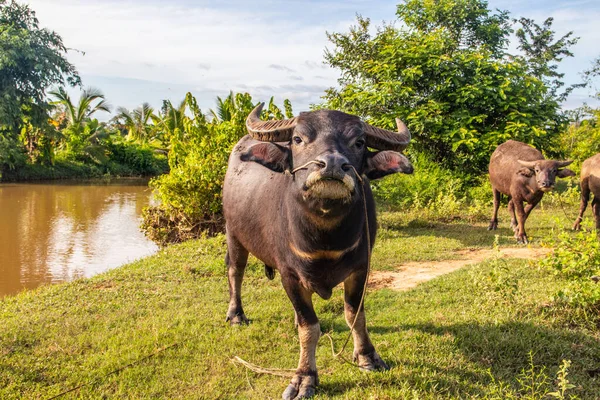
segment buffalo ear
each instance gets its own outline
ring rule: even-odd
[[[558,170],[557,176],[560,178],[565,178],[570,176],[574,176],[576,175],[574,171],[570,170],[570,169],[565,168],[563,169]]]
[[[412,174],[414,169],[409,160],[403,154],[393,151],[381,151],[377,152],[369,152],[367,155],[365,173],[369,179],[377,179],[390,174],[401,172],[407,174]]]
[[[242,153],[240,157],[242,161],[254,161],[276,172],[283,172],[290,169],[291,165],[290,159],[291,157],[291,151],[286,147],[269,142],[265,142],[256,144],[250,147],[246,152]]]
[[[532,177],[534,174],[534,170],[530,169],[532,168],[525,167],[521,167],[517,172],[518,175],[521,175],[527,177]]]

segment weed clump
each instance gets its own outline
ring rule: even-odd
[[[600,242],[596,231],[580,231],[575,236],[563,231],[552,244],[555,250],[552,254],[540,262],[541,266],[547,268],[555,274],[563,279],[565,283],[552,298],[551,308],[559,314],[568,315],[568,322],[577,325],[587,325],[598,326],[600,322],[600,285],[597,278],[600,274]]]

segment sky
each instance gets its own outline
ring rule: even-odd
[[[286,98],[291,100],[295,113],[309,109],[309,105],[320,102],[325,89],[336,85],[339,72],[323,64],[324,49],[331,46],[325,32],[345,32],[355,23],[357,14],[370,18],[374,26],[395,21],[395,10],[399,1],[375,0],[270,0],[255,2],[240,0],[221,1],[193,0],[20,0],[29,4],[36,13],[41,25],[59,33],[69,50],[68,58],[78,69],[84,85],[99,88],[113,106],[121,106],[132,109],[147,101],[157,109],[165,98],[177,103],[191,90],[203,111],[214,108],[216,96],[226,97],[229,92],[249,92],[255,101],[267,101],[273,95],[278,105]],[[489,0],[489,7],[510,11],[512,17],[530,17],[540,24],[548,17],[553,17],[557,37],[573,30],[580,40],[572,49],[575,55],[560,65],[567,84],[581,81],[580,73],[591,66],[592,60],[600,55],[600,23],[600,0],[560,0]],[[593,89],[580,89],[573,93],[562,106],[566,109],[576,108],[586,102],[591,105],[600,105],[590,97]],[[98,115],[99,119],[107,119],[111,117]]]

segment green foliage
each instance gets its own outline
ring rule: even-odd
[[[494,13],[487,8],[487,3],[479,0],[447,0],[439,1],[409,0],[398,7],[397,17],[405,24],[400,28],[386,24],[373,33],[369,20],[360,17],[348,34],[334,33],[327,34],[334,47],[326,52],[325,58],[329,65],[340,70],[339,89],[330,87],[325,96],[327,107],[346,111],[366,118],[376,125],[393,129],[395,116],[403,119],[414,134],[412,149],[429,154],[433,160],[450,168],[477,175],[485,170],[491,153],[499,144],[511,138],[533,144],[539,148],[548,148],[565,121],[559,109],[559,97],[554,90],[561,82],[544,80],[546,76],[556,77],[552,65],[566,55],[573,42],[564,38],[554,42],[552,36],[548,37],[551,21],[539,32],[531,28],[521,41],[523,47],[533,42],[535,49],[528,46],[523,57],[507,55],[505,49],[511,31],[506,11]],[[541,35],[546,40],[536,41]]]
[[[590,324],[594,325],[600,322],[600,287],[598,283],[600,272],[600,244],[596,231],[580,231],[576,235],[572,235],[567,232],[561,232],[553,243],[554,251],[550,256],[540,262],[540,265],[551,270],[556,274],[566,279],[565,283],[555,295],[553,299],[553,308],[557,313],[566,310],[570,313],[561,312],[568,315],[569,322],[577,324]]]
[[[197,236],[203,231],[215,232],[223,229],[222,208],[222,187],[229,155],[236,142],[246,134],[245,119],[255,105],[250,95],[230,93],[225,99],[217,98],[218,107],[216,111],[211,111],[213,118],[209,123],[198,107],[195,99],[189,92],[184,102],[189,112],[189,117],[184,110],[176,113],[167,109],[163,112],[162,125],[167,128],[164,137],[169,137],[169,156],[170,173],[159,177],[151,181],[150,186],[155,189],[155,196],[160,202],[160,206],[145,210],[143,228],[148,236],[160,244],[183,241]],[[283,113],[271,100],[263,113],[263,119],[276,118],[283,118]],[[179,116],[181,120],[174,122],[173,116]],[[287,105],[287,112],[291,113],[291,105]]]
[[[480,186],[469,187],[469,182],[465,176],[443,167],[439,164],[428,159],[426,155],[419,153],[414,157],[413,164],[415,168],[415,173],[410,175],[394,174],[372,183],[374,195],[380,207],[396,210],[401,209],[418,214],[425,220],[450,221],[457,219],[465,219],[473,221],[478,221],[487,219],[488,207],[491,196],[491,189],[487,180]]]
[[[518,390],[514,390],[497,382],[493,375],[490,374],[492,381],[492,393],[485,399],[507,399],[514,400],[518,399],[535,400],[542,400],[551,397],[561,399],[577,399],[578,397],[569,393],[567,398],[567,392],[576,387],[567,380],[568,371],[572,363],[570,360],[562,360],[562,363],[556,375],[556,391],[550,392],[552,386],[545,366],[540,367],[535,365],[533,352],[529,351],[529,363],[527,367],[522,369],[520,373],[516,379],[519,387]]]
[[[560,136],[560,147],[568,158],[579,161],[579,167],[584,160],[600,152],[600,109],[582,109],[578,111],[578,115],[574,116],[574,120]],[[582,114],[587,116],[587,118],[582,118]]]
[[[153,126],[149,123],[153,120],[154,110],[148,103],[143,103],[142,105],[131,112],[123,107],[119,107],[117,110],[117,114],[112,120],[121,125],[123,129],[127,131],[127,136],[129,140],[136,141],[143,143],[147,143],[152,141],[155,130]]]
[[[109,170],[116,175],[124,175],[128,176],[132,175],[153,176],[168,172],[168,162],[166,156],[158,154],[151,148],[146,145],[119,141],[110,141],[107,145],[109,163],[108,161]]]
[[[26,5],[19,4],[13,0],[0,0],[0,133],[15,140],[24,124],[23,119],[27,118],[29,123],[38,128],[42,128],[47,119],[48,103],[46,97],[46,90],[53,85],[62,85],[66,81],[72,85],[80,84],[80,79],[74,66],[66,60],[67,49],[58,33],[40,27],[34,12]]]

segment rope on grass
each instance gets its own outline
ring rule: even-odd
[[[56,399],[81,388],[89,385],[93,383],[97,383],[103,380],[109,376],[120,372],[129,367],[133,366],[142,362],[180,344],[181,343],[177,342],[170,345],[161,348],[145,356],[116,369],[104,375],[97,378],[81,384],[77,386],[70,389],[64,391],[54,396],[47,399],[47,400],[51,400]]]
[[[295,375],[295,369],[284,369],[270,368],[266,368],[250,363],[237,356],[236,356],[230,360],[234,363],[240,364],[244,366],[254,372],[262,374],[266,374],[283,377],[290,378]]]

